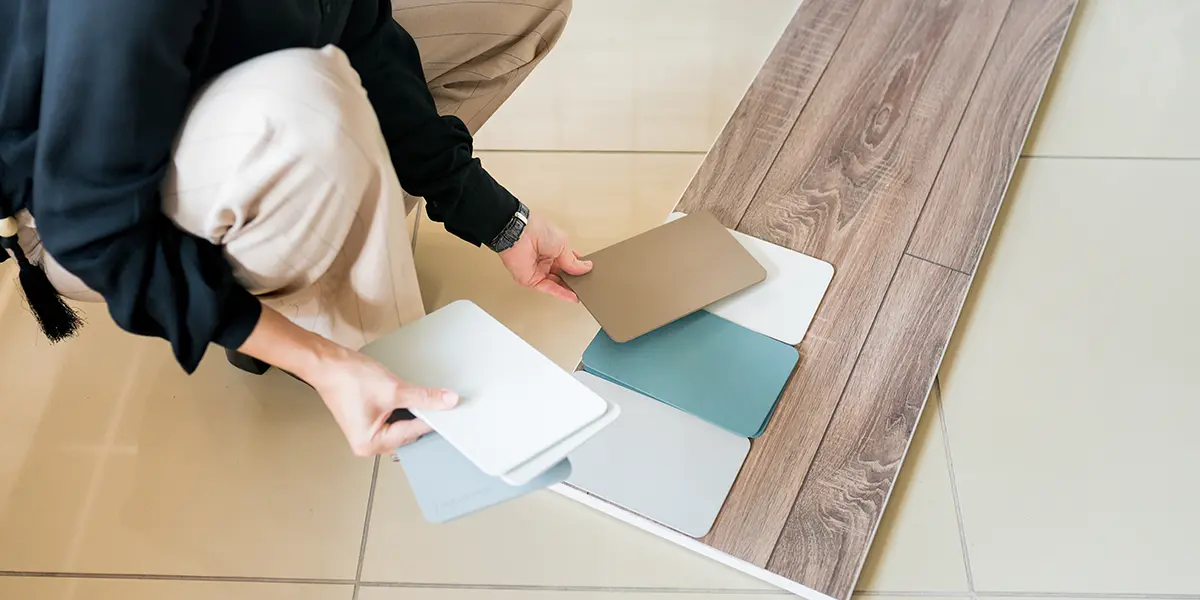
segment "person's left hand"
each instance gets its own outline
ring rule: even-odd
[[[551,222],[544,220],[536,214],[531,214],[522,235],[512,247],[499,254],[502,262],[519,284],[551,295],[567,302],[578,302],[577,296],[563,282],[559,274],[564,273],[575,276],[586,274],[593,268],[591,262],[580,260],[579,254],[572,249],[567,235]]]

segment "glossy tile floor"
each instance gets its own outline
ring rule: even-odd
[[[921,425],[859,586],[861,597],[1200,599],[1200,511],[1196,510],[1200,412],[1198,280],[1200,143],[1200,0],[1084,0],[942,372],[941,389]],[[214,351],[194,378],[183,377],[159,342],[124,335],[96,308],[81,339],[55,348],[40,340],[4,265],[0,281],[0,599],[178,599],[423,600],[744,600],[782,596],[760,583],[546,492],[441,527],[424,524],[394,464],[354,459],[311,391],[279,374],[256,378],[237,373]],[[798,2],[794,0],[576,0],[576,12],[560,47],[480,134],[481,157],[498,178],[535,208],[554,216],[587,252],[655,225],[673,205]],[[429,308],[463,297],[474,299],[564,366],[572,364],[597,327],[580,307],[560,305],[512,286],[494,258],[424,223],[416,256]]]

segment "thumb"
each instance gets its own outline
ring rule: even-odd
[[[584,275],[592,270],[592,262],[579,259],[579,254],[570,250],[566,250],[556,258],[556,264],[561,271],[574,276]]]
[[[386,425],[379,433],[376,438],[377,444],[376,453],[383,454],[414,442],[424,435],[432,431],[429,425],[418,419],[400,421]]]
[[[397,394],[396,401],[396,408],[411,408],[431,410],[445,410],[450,409],[457,405],[459,398],[458,394],[448,389],[439,389],[416,387],[402,388]]]

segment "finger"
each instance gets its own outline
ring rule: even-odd
[[[378,444],[376,452],[380,454],[388,453],[413,442],[432,431],[429,425],[418,419],[393,423],[381,430],[376,439]]]
[[[556,266],[564,272],[570,275],[577,276],[583,275],[591,271],[592,267],[592,263],[588,261],[582,261],[577,252],[572,251],[566,252],[559,255],[556,260]]]
[[[533,289],[550,295],[556,298],[564,301],[573,303],[578,302],[578,296],[564,285],[551,279],[547,278],[539,282]]]
[[[416,387],[404,387],[397,393],[397,408],[440,410],[446,410],[454,407],[460,398],[453,390]]]

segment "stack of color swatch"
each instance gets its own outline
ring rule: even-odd
[[[567,456],[619,417],[620,405],[602,399],[473,303],[459,300],[366,346],[363,350],[408,383],[422,387],[452,389],[460,395],[460,402],[453,410],[412,410],[412,415],[428,423],[435,432],[396,451],[424,518],[438,524],[563,481],[572,471]]]
[[[622,407],[622,418],[570,454],[573,470],[566,483],[695,538],[708,533],[749,451],[749,439],[762,435],[799,358],[795,346],[801,342],[834,272],[830,264],[724,228],[710,214],[674,215],[667,224],[586,257],[595,264],[591,274],[566,280],[603,328],[583,354],[583,372],[574,375],[603,399]]]
[[[445,411],[412,411],[436,432],[396,451],[417,503],[428,522],[444,522],[564,481],[594,495],[691,536],[702,536],[710,529],[750,449],[750,440],[763,433],[799,357],[796,351],[831,280],[833,267],[816,259],[725,229],[712,215],[673,215],[669,223],[586,257],[595,264],[589,275],[565,279],[604,328],[583,354],[583,371],[568,375],[477,306],[457,301],[367,346],[363,351],[415,386],[454,389],[462,398],[457,408]]]

